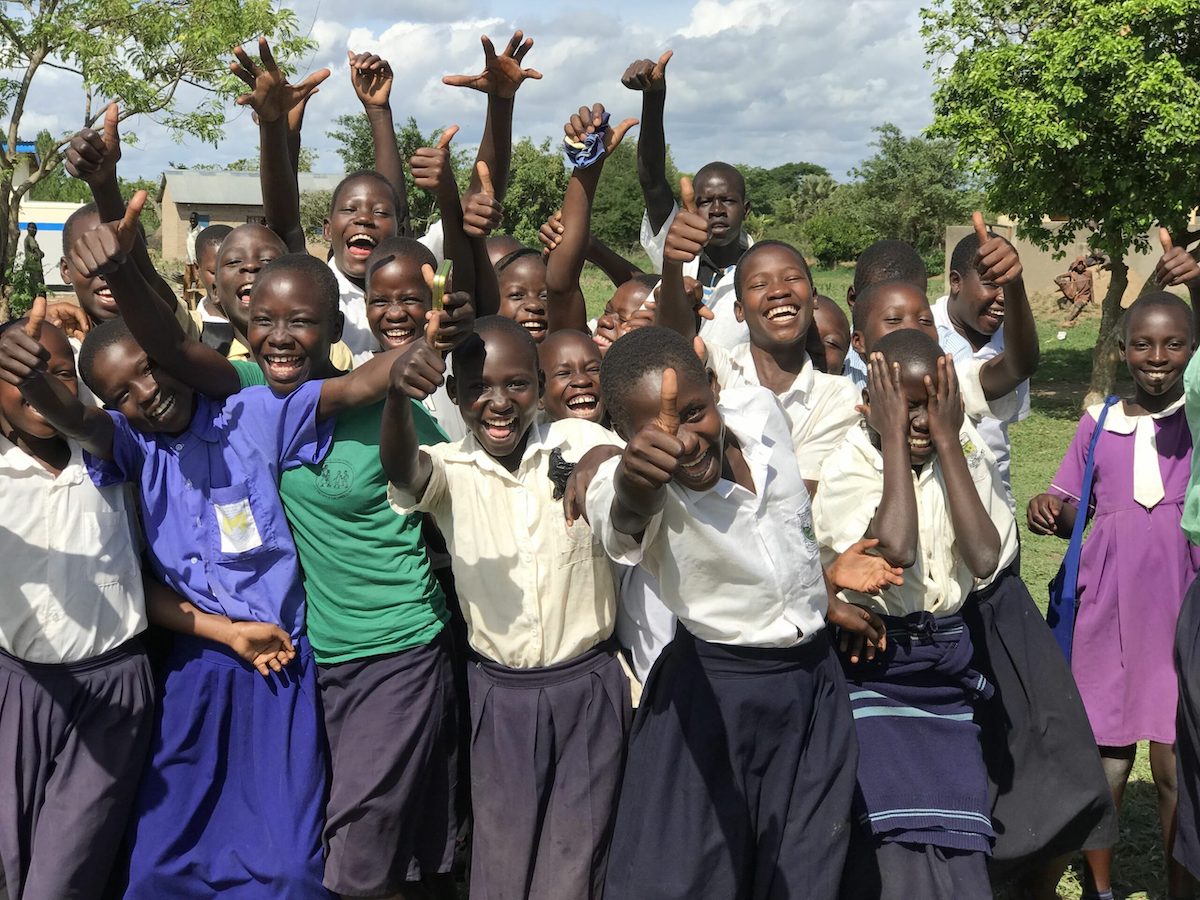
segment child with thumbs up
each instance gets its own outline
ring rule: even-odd
[[[28,401],[26,394],[52,382],[68,396],[76,393],[75,362],[65,333],[44,320],[46,299],[37,297],[29,318],[0,325],[0,544],[7,565],[0,571],[0,680],[0,863],[11,898],[87,896],[106,882],[137,787],[153,727],[154,698],[151,671],[139,636],[147,624],[133,504],[121,485],[96,486],[88,476],[80,445],[65,437]]]
[[[863,555],[874,542],[862,542],[823,573],[806,489],[791,448],[787,419],[772,393],[756,386],[718,390],[688,340],[662,327],[634,329],[612,345],[601,368],[602,391],[617,433],[628,441],[623,453],[600,464],[586,491],[586,514],[611,560],[644,568],[659,582],[662,602],[680,620],[674,638],[654,663],[635,721],[608,865],[608,896],[701,897],[795,896],[835,898],[847,844],[856,745],[843,674],[824,630],[827,613],[853,656],[870,658],[887,645],[877,616],[836,600],[831,591],[844,587],[869,590],[902,581],[898,570],[878,556]]]
[[[524,897],[536,900],[600,897],[631,706],[630,687],[612,641],[615,613],[614,576],[590,528],[581,520],[567,523],[558,487],[581,456],[595,446],[619,443],[604,427],[574,417],[536,425],[543,384],[536,347],[527,330],[506,317],[479,318],[474,336],[454,350],[451,368],[426,340],[418,341],[394,364],[380,443],[392,506],[399,515],[429,512],[446,537],[474,663],[468,670],[471,713],[472,897]],[[422,446],[413,424],[413,409],[444,381],[471,433],[456,443]]]

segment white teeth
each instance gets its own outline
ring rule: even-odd
[[[930,441],[926,439],[909,438],[909,445],[911,449],[927,449],[930,445]]]
[[[355,247],[356,246],[364,246],[368,248],[374,248],[378,242],[376,238],[366,233],[357,233],[348,237],[346,241],[347,246]]]
[[[147,412],[148,418],[157,419],[163,417],[173,406],[175,402],[175,398],[171,396],[158,403]]]
[[[529,320],[521,323],[522,326],[531,331],[540,331],[545,330],[546,326],[544,322],[537,320]]]
[[[392,328],[383,330],[383,334],[390,339],[398,341],[408,338],[414,334],[414,329],[410,328]]]
[[[776,307],[769,311],[767,315],[768,320],[772,320],[784,316],[794,316],[798,314],[798,308],[793,305],[785,305]]]
[[[598,401],[594,395],[588,394],[576,396],[567,402],[567,407],[576,407],[588,405],[595,405]]]
[[[298,367],[302,358],[294,355],[267,355],[265,358],[270,365],[274,367]]]
[[[484,424],[490,427],[501,428],[508,427],[515,423],[516,419],[515,417],[509,417],[507,418],[484,418]]]

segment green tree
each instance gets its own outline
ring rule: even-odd
[[[1014,3],[1004,0],[940,0],[923,11],[923,34],[936,78],[934,135],[956,139],[960,156],[985,176],[989,206],[1016,218],[1019,234],[1046,248],[1061,248],[1086,232],[1089,245],[1112,258],[1112,280],[1103,301],[1100,330],[1094,353],[1088,401],[1109,392],[1115,380],[1120,301],[1128,282],[1127,249],[1132,245],[1145,250],[1149,228],[1159,221],[1183,241],[1188,214],[1200,195],[1200,0],[1048,0]],[[1047,227],[1044,215],[1064,218],[1060,228]]]
[[[791,205],[790,218],[796,222],[802,222],[808,218],[819,204],[830,196],[837,185],[833,178],[827,174],[819,174],[815,173],[807,175],[802,178],[795,194],[791,199]]]
[[[817,203],[802,229],[810,251],[824,266],[831,267],[841,261],[854,260],[863,249],[881,237],[873,211],[873,205],[862,183],[836,185],[827,198]]]
[[[806,162],[790,162],[771,168],[743,165],[738,166],[746,182],[746,195],[755,211],[762,216],[787,221],[792,219],[792,204],[803,180],[808,176],[821,175],[828,177],[828,171],[817,164]]]
[[[539,247],[537,231],[550,215],[560,208],[570,175],[556,146],[547,138],[537,145],[526,136],[513,146],[510,181],[504,202],[505,212],[504,230],[528,246]]]
[[[940,273],[944,265],[943,244],[946,225],[966,221],[978,201],[968,170],[957,158],[957,145],[953,140],[906,137],[894,124],[887,123],[874,129],[876,153],[851,172],[862,184],[866,198],[872,208],[876,229],[882,237],[901,239],[914,246],[925,260],[930,273]]]
[[[0,155],[0,271],[7,271],[18,242],[19,202],[41,181],[60,168],[62,151],[71,133],[56,136],[27,178],[17,178],[18,142],[31,90],[44,67],[72,73],[81,80],[79,127],[91,126],[102,116],[106,98],[120,99],[122,118],[148,113],[179,135],[191,135],[213,143],[221,136],[230,97],[240,92],[227,68],[230,47],[263,34],[271,39],[276,58],[284,61],[313,46],[311,41],[298,35],[295,13],[268,0],[18,0],[0,6],[0,93],[0,119],[5,130]],[[202,98],[181,103],[176,95],[182,84],[203,90]]]
[[[637,172],[636,141],[624,141],[606,161],[598,187],[593,211],[592,226],[593,234],[610,246],[622,252],[639,246],[641,224],[645,207],[645,203]],[[678,184],[679,175],[668,148],[666,158],[666,175],[670,184]]]

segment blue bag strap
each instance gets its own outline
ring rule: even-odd
[[[1058,599],[1057,620],[1052,629],[1054,635],[1068,662],[1070,662],[1077,593],[1077,581],[1084,533],[1088,517],[1094,472],[1095,452],[1109,410],[1120,398],[1112,395],[1106,398],[1090,441],[1085,463],[1078,509],[1069,543],[1063,562],[1063,580],[1061,594]]]

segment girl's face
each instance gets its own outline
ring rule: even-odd
[[[405,346],[421,336],[425,323],[425,315],[431,307],[432,297],[421,271],[419,260],[395,256],[391,261],[375,267],[369,272],[365,299],[369,328],[385,351]]]
[[[643,283],[634,279],[630,279],[616,289],[597,322],[593,339],[602,354],[607,352],[612,343],[631,329],[631,319],[637,311],[641,309],[652,293],[652,289]]]
[[[865,360],[880,339],[890,332],[905,329],[915,329],[928,335],[937,341],[938,335],[930,306],[924,293],[917,286],[902,282],[894,282],[872,299],[864,330],[853,331],[852,344],[855,350]]]
[[[1144,310],[1136,312],[1128,324],[1124,341],[1120,343],[1121,358],[1126,362],[1135,384],[1138,402],[1156,406],[1165,399],[1169,403],[1181,396],[1183,388],[1182,377],[1193,352],[1193,336],[1190,318],[1184,309],[1161,306],[1150,306]]]
[[[550,419],[580,418],[599,423],[604,420],[605,411],[600,389],[601,352],[596,344],[583,332],[559,331],[547,338],[539,348],[539,359],[545,383],[542,405]]]
[[[229,320],[240,334],[247,335],[251,292],[262,268],[287,251],[281,239],[264,226],[249,224],[234,229],[221,244],[218,254],[214,288],[217,299]]]
[[[365,277],[367,260],[375,246],[384,240],[397,234],[397,221],[394,191],[377,177],[363,176],[343,185],[334,199],[329,217],[325,220],[324,235],[332,247],[334,264],[346,277],[360,282]]]
[[[535,342],[540,344],[547,334],[548,323],[547,312],[546,268],[539,255],[530,254],[519,258],[499,273],[500,306],[499,314],[513,320],[526,329]]]

